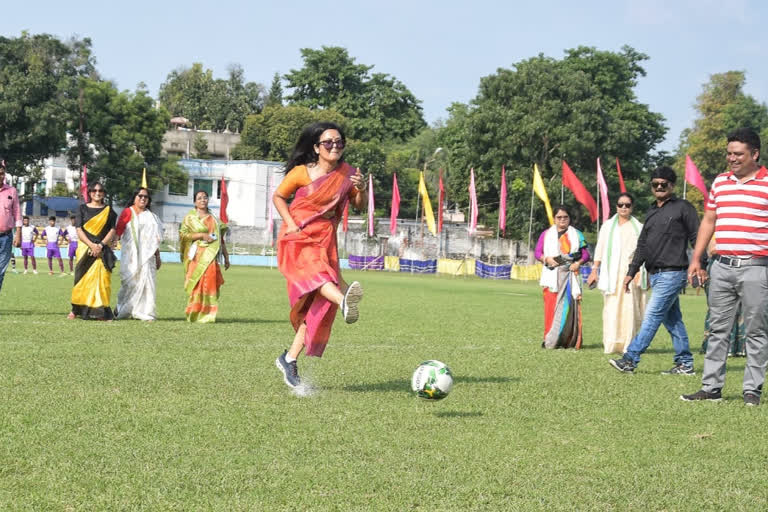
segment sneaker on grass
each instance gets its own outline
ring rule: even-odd
[[[295,388],[299,386],[301,382],[298,373],[296,361],[288,362],[286,361],[287,349],[275,361],[276,365],[282,372],[284,376],[284,380],[287,385],[292,388]]]
[[[359,317],[359,312],[358,305],[363,296],[363,290],[361,284],[355,280],[348,287],[341,304],[342,313],[346,323],[350,324],[356,322]]]
[[[744,404],[747,406],[758,406],[760,403],[760,396],[754,393],[748,392],[743,395]]]
[[[609,360],[609,364],[619,371],[623,373],[634,373],[636,367],[634,363],[627,359],[622,358],[616,359]]]
[[[695,393],[687,395],[681,395],[680,399],[684,401],[712,401],[719,402],[722,398],[721,394],[721,390],[717,389],[710,392],[701,389]]]
[[[680,375],[695,376],[695,372],[693,368],[680,364],[679,364],[668,370],[660,372],[663,375]]]

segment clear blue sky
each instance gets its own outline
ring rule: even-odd
[[[375,66],[374,71],[388,73],[398,78],[422,101],[425,117],[430,123],[447,116],[445,109],[454,101],[467,102],[476,95],[479,78],[540,53],[560,59],[564,49],[584,45],[615,51],[626,43],[651,57],[644,65],[647,73],[636,89],[638,99],[666,117],[669,131],[661,149],[674,149],[682,129],[690,126],[694,117],[693,103],[711,74],[731,70],[747,71],[746,91],[762,102],[768,101],[768,68],[766,63],[766,35],[760,26],[768,17],[768,3],[760,0],[631,0],[573,2],[560,0],[542,2],[394,0],[379,2],[337,0],[329,2],[296,0],[281,1],[227,0],[221,2],[168,0],[117,2],[90,1],[5,1],[0,16],[0,34],[17,37],[22,31],[50,33],[64,38],[74,35],[91,38],[98,68],[104,77],[115,81],[121,89],[134,89],[139,82],[145,82],[154,97],[171,70],[200,61],[218,77],[224,77],[230,63],[242,64],[248,80],[269,85],[275,72],[283,73],[301,67],[300,47],[344,46],[359,63]]]

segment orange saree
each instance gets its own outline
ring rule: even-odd
[[[338,224],[353,187],[349,178],[356,170],[344,162],[338,169],[297,189],[295,196],[289,207],[289,212],[301,231],[294,233],[286,233],[286,223],[282,225],[277,239],[278,267],[287,280],[287,288],[291,306],[290,319],[295,331],[305,322],[307,328],[305,342],[305,355],[321,357],[326,347],[338,306],[324,298],[318,291],[328,281],[339,285],[340,279],[336,233]],[[291,171],[300,171],[299,166]]]

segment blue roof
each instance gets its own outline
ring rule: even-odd
[[[80,202],[79,198],[63,197],[49,197],[45,198],[39,198],[40,202],[46,205],[51,210],[58,211],[67,211],[74,212],[78,209]]]

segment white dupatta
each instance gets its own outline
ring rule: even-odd
[[[550,257],[565,256],[560,252],[558,232],[556,226],[551,226],[545,233],[543,248],[543,258]],[[541,272],[540,285],[548,288],[553,293],[558,291],[557,282],[558,284],[557,267],[551,269],[544,265]],[[580,252],[581,238],[578,231],[570,225],[566,232],[573,253]],[[581,289],[579,276],[572,272],[570,272],[572,296],[577,297],[581,296]]]
[[[601,227],[599,238],[603,242],[601,246],[601,254],[596,254],[594,259],[601,261],[599,278],[597,286],[604,294],[609,295],[616,293],[616,286],[620,269],[622,251],[629,251],[630,256],[636,248],[636,242],[634,247],[622,247],[619,220],[619,216],[616,214]],[[636,218],[631,216],[629,220],[636,236],[635,243],[643,225]],[[647,289],[647,274],[644,266],[640,267],[640,288]]]

